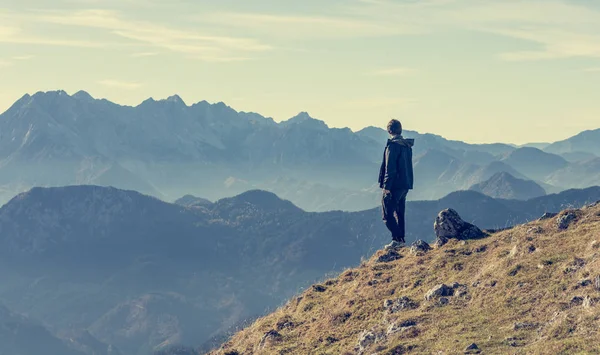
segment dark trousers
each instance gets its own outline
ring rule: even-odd
[[[390,230],[393,240],[403,241],[405,234],[405,209],[408,190],[394,190],[389,193],[384,193],[382,199],[382,205],[383,219],[387,228]]]

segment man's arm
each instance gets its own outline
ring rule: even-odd
[[[399,155],[397,144],[390,144],[386,150],[385,159],[385,172],[384,181],[383,186],[384,184],[384,190],[390,191],[394,185],[395,179],[397,179],[398,167],[397,168],[398,153]]]

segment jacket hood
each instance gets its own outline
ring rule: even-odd
[[[407,146],[409,147],[413,147],[414,145],[414,139],[406,139],[399,135],[400,136],[395,136],[390,139],[389,140],[390,143],[394,143]]]

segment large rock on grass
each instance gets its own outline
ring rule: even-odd
[[[445,209],[438,214],[434,224],[434,229],[439,242],[435,244],[439,246],[444,244],[449,239],[467,240],[472,239],[478,239],[486,237],[487,234],[474,225],[464,221],[456,211],[452,209]]]

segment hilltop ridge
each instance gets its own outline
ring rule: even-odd
[[[596,203],[577,210],[568,210],[476,240],[451,240],[443,246],[403,249],[396,255],[382,250],[355,269],[348,269],[337,277],[314,285],[279,309],[236,334],[211,355],[264,354],[378,354],[537,353],[551,354],[590,353],[600,351],[600,339],[597,335],[600,318],[600,204]]]

